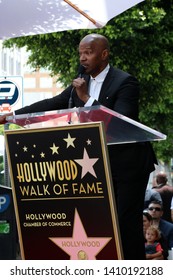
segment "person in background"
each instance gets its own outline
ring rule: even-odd
[[[161,245],[158,240],[160,239],[160,232],[158,228],[152,225],[148,227],[146,231],[145,238],[146,240],[145,245],[146,259],[151,260],[156,260],[164,255],[162,255],[163,250],[161,246]]]
[[[153,225],[157,226],[160,230],[167,241],[168,246],[168,250],[172,250],[170,249],[173,248],[173,224],[167,221],[162,218],[163,214],[163,204],[158,201],[153,201],[151,202],[150,203],[148,209],[149,214],[152,216],[153,221]]]
[[[152,225],[152,217],[145,209],[143,212],[143,232],[145,238],[147,228]]]
[[[162,202],[162,199],[160,193],[151,188],[147,188],[145,192],[144,206],[144,210],[147,209],[150,202],[156,200],[154,201],[158,201]]]
[[[78,77],[73,80],[72,84],[68,87],[60,94],[52,98],[40,101],[15,111],[15,114],[22,114],[55,110],[65,109],[69,108],[69,99],[70,101],[70,107],[78,107],[98,105],[102,105],[134,120],[139,122],[139,108],[140,88],[138,80],[130,74],[112,66],[109,61],[110,49],[108,39],[100,34],[90,34],[83,37],[79,44],[79,60],[85,71]],[[150,142],[141,142],[126,144],[108,145],[108,149],[116,202],[124,259],[128,260],[145,259],[145,249],[143,239],[143,225],[142,216],[145,192],[151,172],[155,171],[155,164],[157,161]],[[6,122],[6,116],[0,116],[0,123]]]
[[[159,244],[160,243],[163,250],[162,249],[162,253],[161,255],[156,257],[155,255],[155,259],[160,260],[167,260],[168,258],[168,249],[167,242],[162,233],[161,231],[160,233],[160,238],[158,240]],[[152,225],[153,221],[152,217],[146,210],[144,211],[143,212],[143,228],[144,238],[144,242],[146,242],[146,237],[145,239],[147,229]]]
[[[156,185],[154,185],[152,189],[158,192],[160,195],[162,199],[163,207],[164,210],[162,218],[170,222],[172,222],[170,210],[171,202],[173,195],[173,187],[168,184],[168,179],[166,174],[162,172],[161,172],[156,175]]]
[[[173,199],[172,197],[171,204],[171,208],[170,206],[171,212],[171,219],[173,223]]]

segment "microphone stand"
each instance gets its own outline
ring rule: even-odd
[[[73,95],[74,87],[73,87],[70,93],[70,97],[68,103],[68,109],[71,109],[73,106],[73,97],[72,99]],[[82,65],[80,65],[78,73],[78,77],[80,77],[81,78],[85,71],[85,67]],[[71,112],[70,114],[70,118],[69,116],[68,124],[71,124]]]
[[[72,94],[73,96],[74,87],[73,87],[70,93],[70,97],[68,103],[68,109],[71,109],[73,106],[73,101]],[[71,124],[72,123],[71,118],[71,113],[69,113],[68,125],[69,124]]]
[[[73,100],[72,95],[73,95],[74,87],[73,87],[70,93],[70,97],[68,103],[68,109],[72,108],[73,104]]]

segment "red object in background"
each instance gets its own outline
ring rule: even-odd
[[[11,112],[11,107],[9,103],[2,103],[4,104],[0,105],[0,112]]]

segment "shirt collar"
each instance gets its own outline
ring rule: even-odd
[[[91,76],[90,75],[91,80],[96,80],[96,82],[103,82],[110,68],[110,65],[108,64],[101,73],[100,73],[94,78]]]

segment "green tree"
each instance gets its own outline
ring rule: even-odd
[[[140,121],[145,124],[167,135],[167,140],[155,143],[154,144],[159,160],[160,159],[167,163],[173,155],[173,147],[172,143],[173,133],[173,120],[172,116],[173,103],[173,99],[172,95],[173,91],[173,52],[172,48],[173,44],[173,16],[172,18],[173,7],[172,0],[146,0],[111,20],[104,28],[94,30],[84,30],[70,31],[39,35],[16,38],[11,39],[4,42],[4,46],[9,47],[16,46],[20,48],[25,46],[30,53],[28,63],[36,69],[41,67],[46,68],[54,75],[60,74],[59,79],[65,86],[69,84],[76,74],[78,66],[78,43],[84,35],[95,32],[107,36],[110,42],[111,52],[111,64],[133,74],[139,79],[141,86],[140,113]]]

